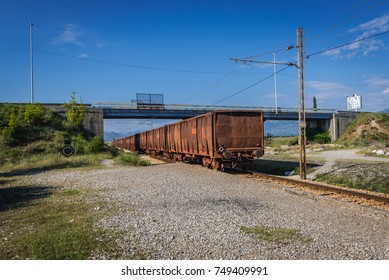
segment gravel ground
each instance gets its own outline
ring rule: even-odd
[[[124,232],[125,236],[120,244],[125,253],[124,258],[133,257],[141,254],[151,259],[389,259],[389,212],[292,190],[271,183],[261,182],[243,175],[235,175],[213,171],[200,166],[180,163],[171,163],[144,167],[121,167],[106,165],[104,169],[52,171],[25,178],[31,183],[56,185],[71,188],[85,188],[95,190],[99,195],[93,199],[103,199],[110,215],[98,222],[99,226]],[[304,237],[313,238],[312,242],[305,243],[299,240],[284,242],[264,241],[241,231],[240,226],[260,226],[292,228],[299,230]],[[101,255],[95,258],[110,258]]]

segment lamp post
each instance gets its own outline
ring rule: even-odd
[[[30,31],[30,87],[31,103],[34,103],[34,92],[33,75],[33,40],[32,33],[33,23],[31,22],[29,23]]]

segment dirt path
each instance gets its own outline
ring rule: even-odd
[[[383,158],[366,156],[357,153],[360,149],[353,149],[351,150],[343,150],[327,151],[316,154],[307,154],[308,158],[315,159],[324,159],[325,163],[321,166],[316,169],[313,173],[309,174],[309,179],[315,178],[318,174],[330,172],[333,168],[334,164],[339,160],[355,160],[369,162],[385,162],[389,163],[389,158]]]

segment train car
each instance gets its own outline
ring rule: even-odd
[[[148,145],[146,144],[148,144],[147,137],[147,131],[144,131],[139,134],[140,143],[139,152],[141,153],[145,153],[147,150]]]
[[[245,169],[249,167],[255,157],[261,157],[264,153],[264,141],[263,114],[259,111],[215,111],[180,122],[181,157],[188,158],[193,158],[201,161],[204,166],[222,170],[226,167],[234,168],[239,167]]]
[[[162,127],[140,133],[129,138],[129,143],[130,149],[148,153],[155,155],[163,155],[168,158],[180,161],[186,160],[197,161],[210,168],[222,170],[226,167],[233,168],[239,167],[243,169],[247,169],[251,165],[254,158],[263,156],[264,152],[264,137],[263,114],[261,111],[248,110],[242,111],[233,110],[229,111],[215,111]],[[118,147],[123,144],[120,139],[116,142]]]

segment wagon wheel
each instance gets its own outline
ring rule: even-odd
[[[220,164],[217,160],[213,159],[211,163],[211,168],[215,170],[220,170],[220,166],[221,168]]]
[[[202,158],[202,166],[207,167],[209,168],[210,166],[210,160],[206,158]]]

